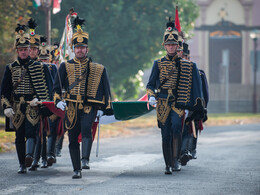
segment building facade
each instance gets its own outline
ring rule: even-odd
[[[257,112],[260,112],[260,63],[257,64],[258,69],[254,75],[255,69],[254,57],[255,51],[260,51],[260,38],[256,41],[258,45],[257,50],[254,49],[254,42],[250,37],[250,33],[256,29],[260,30],[260,0],[195,0],[200,8],[200,15],[195,24],[194,36],[189,42],[191,53],[191,60],[197,63],[198,67],[205,71],[209,82],[210,97],[210,101],[208,109],[210,113],[235,112],[252,112],[256,108]],[[254,99],[254,93],[256,93],[256,101]],[[253,84],[256,79],[256,85]],[[258,58],[260,59],[260,54]]]

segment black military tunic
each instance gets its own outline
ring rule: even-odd
[[[109,115],[113,114],[109,82],[106,70],[104,66],[96,63],[91,62],[89,58],[85,58],[82,62],[76,58],[75,58],[61,64],[55,79],[54,90],[54,100],[57,105],[62,99],[62,88],[66,89],[64,97],[67,105],[65,117],[65,128],[68,129],[69,139],[69,148],[74,171],[77,173],[81,170],[80,156],[80,152],[78,140],[78,137],[81,132],[82,136],[82,168],[89,168],[88,163],[93,140],[91,131],[93,123],[96,117],[97,110],[103,110],[105,115]],[[80,79],[72,89],[71,86],[79,79]]]
[[[47,108],[43,106],[39,106],[33,107],[27,103],[37,97],[39,101],[50,101],[52,98],[52,80],[47,66],[42,64],[38,62],[33,61],[28,58],[22,61],[20,58],[11,64],[7,65],[5,71],[1,87],[1,100],[3,109],[9,108],[13,108],[15,114],[12,120],[14,126],[16,131],[16,140],[15,140],[19,161],[21,165],[24,164],[25,156],[25,136],[27,140],[31,138],[35,140],[36,133],[38,128],[39,128],[38,124],[40,115],[46,115],[50,114]]]
[[[61,99],[62,95],[62,88],[64,88],[66,92],[63,98],[66,100],[67,106],[65,126],[67,129],[71,129],[73,127],[73,123],[75,123],[77,113],[75,112],[77,109],[82,110],[86,113],[89,113],[92,108],[96,109],[103,110],[105,115],[113,115],[112,106],[110,88],[107,74],[106,69],[103,65],[91,62],[87,57],[83,62],[81,62],[75,58],[61,64],[59,70],[59,74],[56,74],[55,82],[54,87],[54,100],[56,105]],[[68,87],[80,77],[84,77],[75,87],[68,91]]]

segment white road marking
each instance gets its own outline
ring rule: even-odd
[[[162,154],[155,154],[135,153],[123,155],[117,155],[105,158],[98,162],[94,162],[90,163],[90,170],[82,170],[82,179],[71,179],[73,173],[71,166],[70,170],[61,167],[56,169],[60,171],[57,177],[52,177],[45,181],[46,183],[53,184],[82,184],[87,185],[93,183],[101,183],[108,180],[112,177],[119,175],[127,171],[133,170],[134,168],[144,166],[152,163],[158,159],[162,158]]]
[[[16,186],[12,186],[12,188],[2,189],[1,191],[1,195],[7,195],[15,193],[19,193],[18,192],[22,194],[23,194],[22,191],[25,191],[27,187],[27,186],[18,185]]]

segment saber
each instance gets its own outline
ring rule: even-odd
[[[97,144],[96,153],[96,157],[98,157],[99,148],[99,144],[100,130],[100,119],[99,121],[100,117],[98,117],[98,131]]]
[[[197,138],[195,126],[195,123],[193,119],[191,122],[192,128],[192,130],[194,138]]]

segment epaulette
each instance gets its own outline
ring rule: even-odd
[[[103,69],[105,67],[103,65],[95,62],[90,62],[90,64],[92,64],[96,66],[99,66],[97,67]]]

